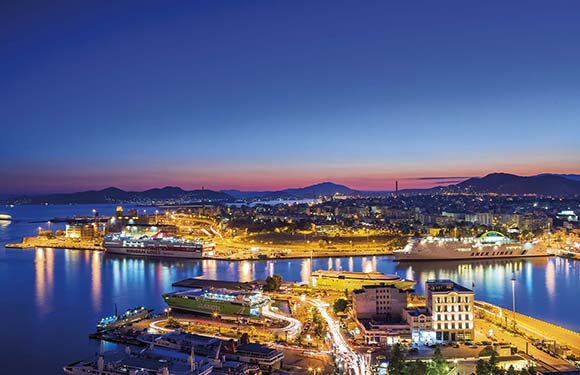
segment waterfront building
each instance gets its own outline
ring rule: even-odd
[[[407,292],[396,287],[395,285],[382,283],[378,285],[366,285],[359,289],[353,291],[353,309],[356,313],[357,319],[382,319],[391,320],[393,319],[400,320],[403,310],[407,304]]]
[[[311,286],[319,288],[326,288],[344,291],[345,290],[353,290],[362,288],[363,286],[384,284],[385,285],[393,285],[400,289],[407,290],[411,288],[415,285],[414,281],[402,279],[397,275],[389,275],[379,272],[355,272],[318,270],[313,272],[312,271]]]
[[[96,231],[94,225],[86,224],[82,225],[74,224],[66,225],[65,233],[65,237],[69,239],[73,239],[83,241],[93,241],[96,236]]]
[[[474,339],[474,316],[473,311],[474,295],[473,291],[458,284],[450,280],[430,280],[426,282],[426,306],[428,311],[432,317],[432,325],[438,341],[465,341]]]
[[[234,361],[251,364],[257,364],[263,371],[270,372],[280,369],[284,358],[284,354],[275,349],[269,347],[258,343],[246,343],[237,345],[233,351],[225,354],[225,358],[229,360]]]
[[[233,317],[242,318],[261,319],[261,308],[270,300],[263,296],[261,290],[253,290],[249,291],[241,290],[233,290],[222,288],[206,288],[204,289],[191,289],[165,294],[164,293],[163,298],[168,305],[174,309],[207,315],[215,315],[221,318],[229,318]]]

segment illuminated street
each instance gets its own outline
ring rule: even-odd
[[[342,367],[348,374],[359,375],[365,375],[369,373],[369,366],[364,356],[351,348],[344,338],[339,327],[335,321],[330,315],[327,310],[328,305],[329,304],[312,299],[308,299],[307,301],[316,307],[327,323],[333,351],[333,353],[336,357],[339,367]]]

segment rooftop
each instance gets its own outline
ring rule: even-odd
[[[234,290],[252,290],[260,288],[264,285],[264,281],[259,280],[248,282],[241,282],[218,280],[203,279],[193,278],[190,278],[173,283],[172,286],[179,287],[194,288],[198,288],[200,289],[212,287],[213,288],[220,288]]]
[[[428,280],[426,283],[426,289],[427,289],[433,292],[446,292],[450,291],[459,292],[472,292],[472,290],[458,284],[451,280],[447,279],[436,279],[432,280]]]

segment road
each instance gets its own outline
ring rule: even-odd
[[[333,351],[346,372],[351,375],[366,375],[370,373],[368,364],[364,355],[353,350],[348,344],[342,335],[340,327],[327,311],[328,304],[314,299],[308,299],[307,301],[316,307],[327,323],[333,346]]]
[[[275,332],[283,332],[287,334],[289,339],[293,339],[301,332],[302,328],[302,323],[298,320],[285,315],[281,314],[275,312],[270,309],[269,303],[262,308],[262,315],[268,318],[275,320],[281,320],[286,322],[289,324],[285,327],[281,328],[271,328],[270,331]]]

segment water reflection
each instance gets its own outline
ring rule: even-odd
[[[49,248],[45,249],[37,248],[35,255],[36,300],[36,304],[41,315],[45,315],[50,311],[52,299],[54,282],[54,250]]]
[[[95,310],[100,311],[101,309],[101,287],[102,283],[101,274],[101,254],[98,252],[92,252],[91,270],[92,280],[91,286],[92,286],[91,290],[93,307]],[[85,252],[88,254],[89,252]]]
[[[552,301],[553,297],[554,299],[556,286],[555,283],[556,283],[555,278],[556,277],[555,272],[555,262],[550,262],[546,265],[545,280],[546,288],[548,296]]]

